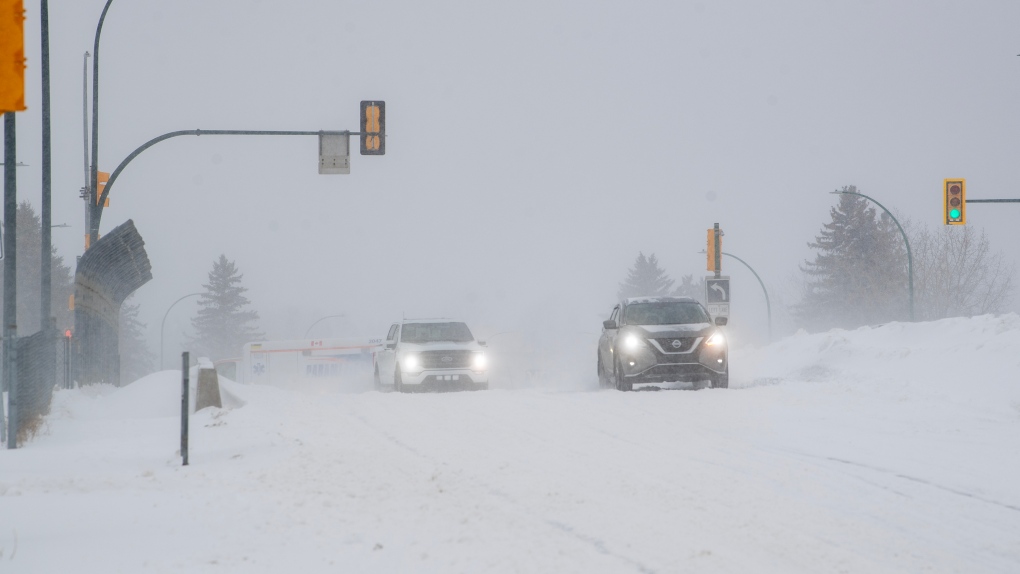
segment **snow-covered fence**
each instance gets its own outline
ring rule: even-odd
[[[144,243],[133,222],[128,220],[94,243],[78,261],[75,279],[75,330],[72,342],[72,371],[74,379],[81,384],[108,383],[119,386],[120,359],[118,350],[119,336],[119,318],[121,305],[128,296],[152,278],[151,266],[144,248]]]
[[[44,415],[48,413],[54,387],[64,385],[64,372],[62,367],[63,353],[63,343],[55,327],[49,327],[30,336],[16,339],[17,357],[17,373],[14,386],[14,398],[10,415],[13,423],[12,433],[16,433],[16,444],[24,441],[32,434]]]

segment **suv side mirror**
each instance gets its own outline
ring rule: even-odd
[[[385,345],[385,350],[390,350],[395,349],[396,345],[396,341],[387,341]]]
[[[485,340],[478,340],[477,342],[479,346],[485,347],[487,344]]]
[[[603,325],[604,329],[616,329],[619,327],[618,326],[615,320],[609,319],[603,321]]]
[[[719,326],[723,326],[727,325],[728,321],[728,317],[720,316],[721,317],[716,317],[714,320],[715,325]]]

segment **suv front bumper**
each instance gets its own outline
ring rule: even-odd
[[[704,380],[728,372],[728,356],[725,348],[713,349],[700,345],[689,353],[674,353],[664,354],[647,347],[621,353],[619,360],[620,368],[625,379],[634,383],[674,382],[694,382]]]

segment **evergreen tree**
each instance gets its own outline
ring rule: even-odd
[[[704,303],[706,287],[705,277],[701,277],[695,282],[693,274],[681,276],[681,283],[673,290],[673,295],[679,297],[689,297]]]
[[[121,305],[120,318],[119,341],[120,367],[120,379],[122,384],[131,383],[152,372],[156,357],[145,340],[144,331],[146,325],[139,320],[139,313],[140,305],[130,303],[133,294]]]
[[[30,203],[26,201],[18,205],[16,212],[17,272],[17,314],[16,321],[19,336],[30,335],[40,330],[41,284],[41,221]],[[73,312],[69,310],[68,302],[73,290],[73,277],[70,269],[56,253],[56,247],[51,248],[51,313],[56,319],[56,326],[61,331],[72,328],[74,323]],[[0,289],[3,283],[3,265],[0,265]],[[0,324],[2,324],[2,308],[0,308]]]
[[[893,320],[904,320],[908,315],[907,259],[903,241],[894,222],[885,214],[879,217],[866,199],[856,195],[842,194],[838,205],[831,210],[831,222],[824,225],[816,241],[807,245],[818,251],[814,261],[806,261],[801,270],[807,275],[808,281],[802,301],[793,311],[803,325],[811,329],[850,328]],[[842,191],[856,192],[855,186],[847,186]]]
[[[667,296],[674,282],[665,273],[658,265],[657,257],[652,253],[648,258],[640,251],[634,265],[625,281],[619,285],[618,298],[623,299],[631,297],[650,296]]]
[[[214,360],[238,355],[243,345],[248,342],[263,339],[264,335],[258,330],[256,325],[259,319],[258,312],[247,308],[251,302],[243,295],[247,289],[241,285],[243,276],[238,271],[234,263],[221,254],[209,275],[209,283],[204,285],[205,291],[199,298],[197,316],[192,319],[192,325],[197,333],[190,343],[197,356],[207,356]]]

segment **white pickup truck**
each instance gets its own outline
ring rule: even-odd
[[[392,386],[396,391],[405,392],[420,390],[483,390],[488,388],[488,361],[484,341],[476,341],[466,323],[442,319],[403,320],[391,326],[381,349],[375,355],[375,382],[377,389]]]

